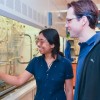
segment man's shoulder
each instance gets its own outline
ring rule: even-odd
[[[100,40],[98,40],[94,46],[94,48],[100,48]]]
[[[96,39],[95,43],[96,43],[100,42],[100,32],[96,32]]]
[[[87,56],[87,58],[90,57],[99,58],[100,56],[100,41],[98,41],[91,50]]]

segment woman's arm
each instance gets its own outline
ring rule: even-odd
[[[17,86],[19,86],[23,84],[29,80],[32,76],[32,74],[25,70],[23,73],[17,76],[14,76],[10,75],[0,72],[0,79],[4,81],[9,84]]]
[[[67,99],[68,100],[73,100],[73,88],[72,79],[69,79],[65,80],[65,91]]]

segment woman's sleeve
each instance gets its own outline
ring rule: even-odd
[[[36,63],[36,58],[33,58],[29,63],[25,70],[27,70],[29,72],[34,75],[35,68],[36,66],[35,67]]]
[[[66,59],[65,68],[65,79],[72,79],[73,77],[73,71],[72,66],[70,61]]]

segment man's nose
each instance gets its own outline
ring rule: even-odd
[[[68,28],[68,23],[67,24],[66,22],[65,27]]]

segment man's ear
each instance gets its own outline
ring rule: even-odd
[[[82,20],[82,24],[83,26],[88,23],[88,20],[86,16],[83,16],[81,20]]]

